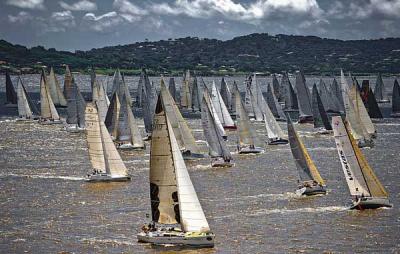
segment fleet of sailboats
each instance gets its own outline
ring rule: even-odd
[[[42,124],[58,124],[62,123],[58,113],[51,97],[44,70],[42,70],[41,78],[40,83],[40,96],[41,112],[39,122]]]
[[[56,76],[53,68],[51,67],[49,75],[46,78],[46,82],[48,90],[49,93],[53,102],[56,107],[66,107],[67,105],[67,101],[60,87],[59,82]]]

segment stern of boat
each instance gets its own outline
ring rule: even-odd
[[[389,202],[388,198],[374,197],[361,197],[354,201],[353,204],[350,209],[352,210],[354,209],[358,210],[371,209],[375,209],[383,207],[392,207],[393,205]]]

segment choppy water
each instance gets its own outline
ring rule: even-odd
[[[399,159],[400,139],[400,119],[385,119],[377,122],[378,137],[374,148],[363,150],[379,178],[388,190],[394,208],[365,211],[347,211],[350,199],[332,136],[315,136],[311,125],[295,125],[327,184],[329,191],[325,197],[300,198],[293,194],[297,184],[297,173],[289,146],[268,146],[264,154],[243,156],[234,153],[235,167],[227,169],[212,169],[208,158],[187,163],[190,174],[210,225],[216,236],[215,249],[179,250],[179,253],[319,253],[325,252],[344,253],[397,253],[400,249],[400,186]],[[146,216],[150,211],[148,175],[149,165],[149,150],[141,152],[122,152],[122,156],[132,177],[132,181],[127,183],[107,183],[89,184],[81,181],[91,169],[83,134],[72,134],[64,131],[61,126],[16,122],[8,116],[0,118],[0,253],[57,253],[63,251],[74,253],[173,253],[178,249],[159,248],[137,243],[136,235],[147,221]],[[188,119],[199,145],[206,151],[200,119]],[[261,146],[265,138],[263,124],[255,123]],[[229,132],[229,149],[235,152],[236,132]]]

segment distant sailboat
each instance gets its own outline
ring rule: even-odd
[[[191,102],[190,81],[190,72],[188,69],[183,79],[181,88],[180,93],[180,106],[183,108],[188,108],[190,107],[192,103]]]
[[[378,73],[378,74],[375,87],[374,92],[375,97],[378,103],[385,103],[390,102],[388,98],[385,95],[385,90],[384,83],[382,77],[380,73]]]
[[[287,125],[290,144],[292,154],[295,160],[296,167],[298,170],[301,182],[296,193],[300,195],[306,195],[306,196],[322,194],[326,194],[326,188],[325,183],[305,147],[298,135],[288,114],[287,117]]]
[[[197,78],[198,77],[194,76],[193,81],[193,83],[191,89],[191,107],[193,111],[201,111],[201,100],[200,93],[198,85]]]
[[[70,98],[72,93],[73,85],[74,80],[71,72],[68,65],[66,65],[65,75],[64,80],[64,84],[63,93],[66,100],[67,100],[67,105]]]
[[[240,94],[236,81],[234,81],[233,86],[232,92],[231,95],[231,110],[230,108],[231,112],[231,117],[236,117],[236,100],[235,95],[237,90],[239,94]]]
[[[46,83],[46,77],[43,69],[42,71],[40,85],[40,98],[41,110],[41,114],[39,122],[42,124],[57,124],[62,123],[60,119],[59,115],[52,100],[48,87]]]
[[[389,203],[388,194],[369,165],[365,157],[358,147],[356,142],[350,133],[349,128],[346,122],[343,122],[340,116],[334,116],[332,119],[332,123],[334,132],[335,140],[338,153],[349,190],[353,200],[353,204],[351,209],[367,209],[383,207],[389,207],[393,206]]]
[[[6,107],[17,107],[17,103],[18,101],[17,97],[17,93],[16,93],[13,85],[11,79],[10,75],[8,71],[6,71],[6,103]]]
[[[58,107],[67,107],[67,101],[61,89],[58,81],[55,75],[53,67],[51,67],[49,77],[48,75],[46,83],[47,85],[48,91],[55,106]]]
[[[285,91],[284,102],[285,102],[284,111],[299,111],[298,102],[297,96],[290,81],[287,73],[285,73],[282,78],[281,85],[281,90]]]
[[[372,118],[383,118],[383,116],[380,109],[373,92],[372,93],[372,89],[368,87],[367,100],[366,105],[368,112],[369,116]]]
[[[180,112],[168,90],[165,85],[163,78],[161,81],[161,88],[160,93],[162,97],[163,103],[163,107],[167,115],[170,120],[172,130],[173,130],[179,146],[181,150],[182,154],[185,159],[193,159],[202,158],[205,156],[201,152],[195,141],[193,134],[186,121],[182,116]]]
[[[336,114],[340,113],[340,103],[335,95],[329,91],[325,83],[321,77],[319,84],[319,89],[318,93],[323,104],[323,106],[326,112],[329,113],[336,113]]]
[[[35,105],[34,105],[29,96],[24,86],[20,77],[18,77],[17,90],[17,98],[18,112],[19,118],[16,120],[33,120],[37,118],[38,112]]]
[[[398,82],[397,79],[395,79],[393,88],[392,97],[392,111],[391,116],[394,117],[400,117],[400,87]]]
[[[230,111],[232,108],[232,97],[231,92],[228,85],[227,84],[224,78],[222,78],[221,82],[221,86],[220,91],[221,97],[224,103],[228,109]]]
[[[236,129],[236,127],[222,98],[221,95],[217,89],[214,81],[213,80],[210,97],[211,95],[211,101],[215,109],[219,119],[225,129]]]
[[[283,101],[283,96],[280,90],[280,85],[278,80],[275,74],[272,74],[272,87],[274,95],[278,102],[281,101]]]
[[[314,128],[319,128],[320,130],[318,133],[322,134],[329,133],[332,129],[328,116],[326,112],[317,88],[316,84],[313,85],[312,94],[312,108],[314,123]]]
[[[356,106],[352,103],[354,102],[350,99],[350,89],[348,85],[345,77],[342,70],[341,73],[341,86],[347,121],[350,123],[351,134],[352,134],[355,140],[357,140],[359,147],[364,147],[368,146],[371,147],[374,145],[371,137],[368,133],[364,125],[361,121],[361,118],[358,110],[356,110]],[[358,101],[356,96],[356,104],[363,103],[362,101]],[[354,85],[351,89],[353,89],[353,94],[355,93],[354,90],[357,89]]]
[[[312,123],[313,121],[311,98],[309,90],[305,82],[305,78],[301,71],[300,71],[296,73],[296,86],[297,96],[299,108],[299,113],[300,113],[298,122],[301,123]]]
[[[143,103],[142,101],[143,109],[143,117],[145,128],[145,130],[147,134],[147,139],[151,137],[153,119],[154,115],[155,105],[156,107],[157,93],[154,84],[152,83],[147,79],[145,79],[143,90]]]
[[[276,120],[281,121],[286,121],[286,118],[283,111],[281,106],[275,96],[274,92],[271,87],[269,83],[268,85],[267,90],[266,100],[269,107]]]
[[[119,121],[118,120],[120,112],[121,105],[119,99],[118,93],[117,92],[113,94],[113,95],[109,106],[107,112],[104,122],[106,127],[108,130],[110,134],[114,140],[117,135],[117,126]]]
[[[145,83],[147,82],[150,83],[145,69],[142,69],[139,80],[138,85],[136,91],[136,98],[135,96],[136,105],[139,109],[140,108],[143,106],[143,95],[145,87]]]
[[[100,120],[100,116],[94,103],[89,103],[86,108],[85,114],[86,130],[86,136],[88,147],[90,160],[93,168],[93,172],[87,176],[86,181],[89,182],[101,182],[122,181],[126,181],[130,180],[130,176],[128,175],[128,171],[117,150],[105,126],[103,121]]]
[[[337,99],[340,112],[343,113],[345,113],[345,108],[342,94],[342,90],[337,81],[335,77],[334,77],[329,90],[330,90],[330,93]]]
[[[169,91],[171,95],[175,102],[177,102],[177,98],[176,87],[175,81],[173,77],[171,77],[169,81]]]
[[[238,150],[239,154],[256,153],[260,153],[264,151],[264,149],[255,146],[255,141],[256,139],[255,132],[249,118],[248,114],[245,109],[238,90],[235,90],[235,97],[236,103],[235,101],[236,108],[237,118],[236,116],[238,134],[239,134]]]
[[[232,159],[232,157],[219,130],[214,117],[218,117],[213,114],[210,108],[210,104],[211,105],[209,96],[205,93],[203,96],[202,105],[201,117],[204,134],[208,144],[209,150],[209,154],[213,159],[212,164],[211,162],[212,167],[229,167],[233,166]]]
[[[95,79],[95,84],[93,88],[92,101],[95,102],[96,102],[97,109],[99,113],[100,117],[100,120],[103,121],[105,120],[107,114],[108,108],[110,104],[104,84],[100,83],[96,80]]]
[[[126,95],[124,95],[120,104],[119,114],[116,125],[116,135],[114,136],[115,140],[114,140],[116,144],[118,149],[144,149],[145,147],[144,143],[137,125],[137,123],[130,106],[127,99],[126,100]],[[118,99],[118,96],[115,97]]]
[[[85,115],[86,103],[76,83],[72,83],[72,86],[69,91],[69,95],[67,106],[67,111],[68,115],[66,120],[66,124],[67,124],[65,128],[66,130],[72,132],[76,132],[83,131],[85,128]]]
[[[183,245],[197,247],[214,247],[214,235],[211,231],[195,190],[192,183],[181,153],[173,130],[164,106],[162,94],[160,95],[156,106],[151,144],[150,159],[150,195],[152,220],[150,224],[142,227],[142,231],[137,236],[139,242],[143,242],[155,244],[160,244]]]
[[[211,113],[213,116],[214,123],[217,129],[219,134],[223,137],[224,140],[227,140],[227,135],[223,126],[219,118],[216,110],[211,100],[211,96],[209,91],[208,88],[205,88],[203,94],[203,98],[207,104],[207,107],[210,109]]]
[[[245,110],[248,114],[248,116],[256,121],[263,121],[263,116],[258,104],[257,103],[256,98],[253,93],[251,88],[248,86],[247,85],[246,89],[244,107],[245,105]]]
[[[92,95],[93,95],[95,83],[96,81],[96,77],[95,68],[92,66],[90,70],[90,79],[91,89]]]

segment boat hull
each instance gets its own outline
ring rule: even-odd
[[[203,154],[195,153],[193,153],[187,150],[186,151],[182,151],[182,155],[184,160],[192,160],[204,158],[207,157]]]
[[[88,175],[86,179],[84,180],[87,182],[121,182],[130,181],[132,177],[128,176],[113,176],[106,174],[91,174],[93,175]]]
[[[16,104],[7,103],[3,105],[7,108],[16,108],[19,106]]]
[[[374,147],[374,143],[373,140],[366,140],[362,139],[364,140],[358,140],[357,144],[359,148],[370,147],[370,148]]]
[[[127,144],[123,144],[117,145],[117,148],[121,150],[141,150],[145,148],[146,147],[142,146],[133,145],[130,143],[125,143]]]
[[[325,186],[315,185],[317,186],[308,186],[300,188],[297,191],[296,189],[296,194],[306,196],[323,195],[327,194],[326,193],[326,189]]]
[[[298,121],[298,123],[302,124],[303,123],[311,123],[315,122],[313,120],[313,116],[309,116],[307,115],[301,116],[300,114]]]
[[[275,145],[288,144],[288,140],[284,139],[269,139],[267,142],[268,145]]]
[[[187,235],[183,233],[170,234],[168,231],[164,232],[157,231],[155,232],[142,232],[137,235],[138,242],[146,243],[150,243],[156,245],[175,245],[192,247],[199,248],[210,248],[214,247],[214,239],[215,235],[210,233],[200,236],[193,236]]]
[[[400,112],[396,113],[392,113],[391,116],[393,118],[400,118]]]
[[[236,130],[237,128],[237,126],[223,126],[224,129],[229,130]]]
[[[85,130],[85,128],[83,128],[76,126],[70,125],[72,126],[65,126],[64,129],[69,132],[74,133],[84,132]]]
[[[221,160],[216,160],[212,161],[211,166],[213,167],[217,167],[222,168],[235,166],[233,165],[235,164],[229,161],[224,161],[223,159]]]
[[[382,100],[377,100],[377,103],[388,103],[391,101],[389,99],[386,99]]]
[[[259,147],[249,148],[251,147],[241,147],[243,148],[239,148],[239,152],[237,153],[242,154],[255,154],[264,152],[264,149],[263,149]]]
[[[387,198],[367,197],[363,197],[365,198],[361,198],[354,202],[350,209],[362,210],[367,209],[375,209],[383,207],[392,207],[392,205]]]

